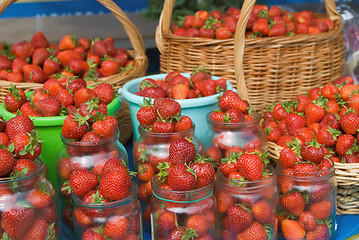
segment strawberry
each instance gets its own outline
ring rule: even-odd
[[[103,40],[98,40],[93,43],[93,53],[101,58],[102,58],[106,55],[108,54],[107,45]]]
[[[85,87],[84,88],[78,89],[74,95],[74,101],[76,106],[79,107],[81,104],[85,103],[90,100],[97,97],[97,96],[96,92],[92,89]]]
[[[281,164],[283,168],[293,168],[295,163],[299,162],[301,160],[297,155],[291,148],[285,147],[280,153],[279,159]]]
[[[173,124],[169,121],[155,121],[152,125],[152,129],[151,129],[153,133],[169,133],[174,132],[175,129]]]
[[[38,88],[34,90],[34,93],[32,97],[32,103],[35,104],[39,101],[43,99],[45,99],[51,97],[51,96],[48,92],[41,90],[43,89]]]
[[[316,100],[313,101],[316,103],[312,103],[308,105],[305,111],[306,120],[307,126],[309,126],[313,123],[319,122],[325,117],[326,113],[324,109],[324,107],[326,104],[328,100],[321,96]]]
[[[57,73],[60,69],[60,64],[58,60],[50,59],[49,58],[45,60],[43,64],[43,71],[47,74],[49,75]]]
[[[340,88],[339,93],[341,97],[344,101],[348,101],[350,96],[353,95],[354,91],[355,91],[359,90],[359,85],[346,84],[345,86],[344,84],[344,86]]]
[[[208,185],[213,181],[215,174],[215,170],[211,163],[205,161],[205,158],[202,157],[198,159],[197,158],[195,163],[191,163],[190,167],[195,173],[197,177],[197,183],[195,187],[196,188],[201,188]]]
[[[11,51],[11,52],[15,57],[24,59],[29,58],[32,56],[35,50],[35,47],[31,44],[25,41],[20,41],[12,46]]]
[[[209,118],[216,121],[224,121],[224,112],[220,111],[214,111],[210,113]]]
[[[260,157],[260,156],[253,154],[243,154],[239,159],[237,163],[237,168],[240,173],[244,175],[244,177],[250,181],[256,181],[261,179],[262,177],[262,161]]]
[[[230,194],[227,194],[229,193],[223,191],[219,191],[217,194],[216,198],[217,202],[217,209],[220,213],[224,213],[228,211],[235,203],[235,201],[234,197]]]
[[[171,230],[175,228],[176,228],[176,218],[175,213],[167,211],[163,211],[165,212],[160,213],[157,219],[157,223],[158,229],[162,229],[161,230],[166,232]]]
[[[311,205],[309,209],[310,212],[314,213],[314,214],[317,218],[321,220],[325,220],[329,218],[331,216],[332,210],[332,203],[329,201],[324,200],[322,201],[316,202]]]
[[[0,144],[6,146],[8,146],[8,144],[10,140],[6,133],[2,132],[0,132]]]
[[[81,53],[74,50],[63,50],[65,51],[61,51],[57,54],[57,58],[58,58],[60,62],[62,67],[65,67],[69,65],[71,61],[76,60],[82,60],[84,59]]]
[[[255,34],[258,34],[263,37],[267,36],[269,32],[269,26],[267,20],[263,18],[259,18],[253,23],[252,30]]]
[[[12,141],[14,145],[14,153],[19,157],[34,160],[41,154],[42,147],[41,142],[39,138],[39,131],[37,130],[33,130],[29,133],[23,132],[17,134],[13,137]]]
[[[68,107],[74,105],[74,101],[73,97],[69,91],[65,89],[63,89],[57,94],[56,99],[58,99],[60,101],[63,107]]]
[[[253,222],[253,217],[249,210],[243,206],[239,205],[232,205],[234,206],[230,207],[227,213],[228,218],[229,222],[229,230],[234,233],[240,233],[242,232],[251,226]]]
[[[190,78],[190,80],[194,85],[196,82],[200,82],[210,78],[210,72],[204,67],[201,68],[197,67],[195,68],[193,68]],[[201,34],[201,29],[200,32]],[[213,33],[214,35],[214,32]]]
[[[324,158],[325,154],[324,150],[324,146],[320,144],[314,139],[310,142],[308,142],[302,145],[300,152],[303,160],[310,161],[314,163],[319,164]]]
[[[138,111],[136,115],[137,119],[142,126],[146,128],[147,127],[152,125],[157,119],[157,113],[153,106],[148,99],[145,98],[143,99],[144,103]]]
[[[95,232],[92,228],[88,228],[83,234],[82,236],[82,240],[106,240],[105,237],[98,232]]]
[[[74,35],[69,34],[69,35],[62,36],[64,37],[60,40],[58,46],[61,51],[66,50],[74,49],[76,46],[77,39],[76,38]]]
[[[41,209],[46,207],[50,205],[51,201],[51,196],[48,194],[42,191],[38,188],[36,188],[32,190],[27,194],[26,199],[31,205],[33,207],[36,209]]]
[[[9,88],[8,92],[5,97],[4,101],[5,107],[9,112],[15,112],[19,109],[20,109],[22,105],[26,102],[26,96],[24,90],[19,88],[16,88],[16,86],[11,84],[10,88]]]
[[[216,32],[215,30],[215,35],[216,39],[228,39],[233,37],[233,35],[229,28],[224,26],[222,27],[217,28]]]
[[[8,58],[4,56],[0,55],[0,70],[8,70],[12,69],[12,64],[13,64],[12,60],[11,60]],[[25,60],[21,60],[21,61],[25,61],[27,65],[27,62]]]
[[[296,106],[296,110],[299,112],[305,112],[306,107],[310,104],[312,100],[308,97],[304,95],[299,95],[297,96],[296,96],[294,101],[297,101]]]
[[[305,230],[300,224],[298,221],[294,220],[285,219],[284,221],[283,219],[281,226],[283,237],[286,239],[304,239],[306,235],[306,231]]]
[[[311,212],[309,211],[305,211],[299,216],[299,220],[298,220],[300,224],[304,229],[308,231],[312,231],[316,228],[317,224],[317,220],[315,215]]]
[[[109,200],[115,201],[118,200],[122,199],[128,196],[129,192],[129,188],[131,183],[131,179],[129,175],[125,174],[121,171],[112,171],[105,175],[100,182],[99,187],[99,191],[103,196]]]
[[[101,115],[107,115],[107,107],[105,104],[101,103],[99,103],[99,99],[98,98],[95,98],[91,99],[85,103],[81,104],[78,110],[79,110],[79,113],[84,117],[86,117],[88,114],[90,117],[88,120],[88,121],[90,125],[93,121],[95,119],[99,120]]]
[[[50,239],[55,237],[56,233],[54,227],[54,223],[50,225],[48,223],[45,219],[41,218],[37,218],[34,222],[32,226],[26,234],[24,238],[24,239],[28,240],[43,239]]]
[[[194,214],[189,217],[186,223],[186,228],[192,229],[197,233],[198,237],[201,237],[205,235],[208,231],[211,226],[207,223],[207,219],[206,215],[202,214]]]
[[[359,114],[359,94],[355,94],[348,99],[348,105],[346,105],[350,108],[354,109],[356,114]]]
[[[273,215],[273,208],[268,201],[264,200],[260,200],[253,204],[251,208],[254,219],[260,223],[270,223]]]
[[[43,84],[42,89],[43,91],[47,91],[54,97],[56,97],[58,95],[60,91],[64,89],[60,82],[54,79],[49,79]]]
[[[220,97],[218,101],[218,104],[221,111],[224,112],[229,109],[232,108],[238,109],[239,111],[243,112],[247,110],[247,105],[234,91],[230,90],[226,90]]]
[[[280,197],[280,202],[283,208],[285,209],[296,216],[297,216],[301,215],[304,211],[305,207],[305,202],[304,198],[302,194],[298,192],[291,192]]]
[[[217,163],[219,163],[222,157],[222,153],[221,149],[214,145],[211,146],[206,150],[205,155],[210,158],[215,159],[213,160]]]
[[[337,142],[335,146],[335,149],[338,154],[342,156],[344,156],[354,144],[355,142],[355,138],[353,135],[349,134],[343,134],[338,137]]]
[[[13,155],[7,149],[3,148],[4,149],[0,149],[0,176],[4,176],[8,174],[12,169],[15,163],[15,159]]]
[[[36,102],[35,106],[35,110],[43,116],[46,117],[60,116],[59,115],[61,111],[61,101],[53,97],[48,97],[50,98],[43,99],[39,101]]]
[[[280,121],[285,119],[288,115],[288,113],[286,109],[280,104],[275,104],[273,108],[273,119],[276,121]]]
[[[278,183],[281,191],[284,195],[285,194],[290,192],[295,189],[294,180],[290,177],[293,176],[293,172],[291,171],[285,171],[285,169],[283,169],[283,173],[284,171],[285,175],[278,175]]]
[[[304,127],[305,127],[306,123],[306,119],[305,118],[301,116],[296,113],[290,113],[285,119],[285,124],[287,128],[290,135],[294,135],[295,131]]]
[[[276,127],[272,129],[272,127],[270,126],[268,127],[266,127],[265,130],[266,136],[267,134],[268,141],[275,142],[279,141],[278,140],[281,136],[280,130]]]
[[[19,208],[12,208],[6,211],[2,211],[2,224],[7,235],[12,239],[22,239],[27,231],[31,228],[35,219],[35,213],[34,209],[30,208],[26,208],[17,206]]]
[[[76,78],[69,80],[69,82],[65,85],[67,85],[66,89],[74,95],[79,89],[86,88],[87,85],[85,80],[84,80],[80,78]]]
[[[68,139],[81,139],[86,132],[87,132],[88,126],[87,118],[82,117],[78,112],[76,112],[72,115],[68,115],[65,119],[62,128],[62,136]]]
[[[92,130],[99,135],[104,139],[107,139],[113,136],[117,133],[118,129],[117,127],[117,123],[116,119],[112,116],[104,116],[104,117],[97,120],[93,122],[92,126]]]
[[[9,138],[12,139],[13,139],[16,134],[26,132],[26,133],[30,133],[34,128],[34,124],[31,119],[27,116],[23,115],[18,115],[8,120],[5,127],[5,131]]]
[[[12,171],[15,175],[18,173],[22,174],[26,174],[31,172],[37,169],[38,168],[38,164],[35,161],[27,159],[20,159],[16,160],[16,161]]]
[[[38,31],[36,32],[35,32],[30,41],[31,45],[35,47],[36,48],[40,48],[44,47],[44,48],[48,47],[49,44],[47,39],[45,35],[42,32]]]
[[[198,82],[198,90],[199,90],[201,95],[204,96],[204,97],[213,95],[217,93],[217,86],[214,80],[210,79],[208,79],[201,82]]]
[[[180,163],[188,163],[193,160],[195,159],[196,153],[196,149],[194,144],[190,141],[184,138],[181,138],[171,142],[169,148],[169,159],[171,164],[174,165]]]
[[[190,82],[188,78],[180,74],[178,75],[173,76],[170,82],[169,83],[170,86],[174,86],[179,84],[183,84],[189,87],[191,86]]]
[[[155,110],[156,110],[161,118],[165,120],[166,119],[171,118],[177,115],[181,112],[181,107],[179,103],[174,100],[173,100],[166,98],[155,98],[154,102],[153,102]]]
[[[84,196],[86,193],[90,191],[96,187],[98,183],[98,179],[96,175],[90,171],[85,169],[80,169],[72,172],[70,176],[70,187],[73,193],[80,197]]]
[[[316,228],[314,230],[310,231],[307,232],[306,237],[307,240],[314,240],[321,239],[326,240],[330,239],[331,234],[329,229],[327,225],[328,224],[322,223],[324,224],[318,224]]]
[[[155,174],[155,168],[149,163],[140,163],[142,164],[138,164],[137,177],[137,178],[143,182],[147,182],[150,181]]]
[[[185,191],[194,189],[195,186],[197,181],[196,176],[196,175],[193,169],[189,168],[188,166],[183,163],[176,163],[178,164],[174,165],[168,174],[167,179],[168,184],[172,190],[177,191]]]
[[[46,59],[50,56],[50,52],[45,48],[36,48],[32,56],[32,63],[39,66],[42,66]]]
[[[181,116],[180,120],[174,123],[175,132],[178,132],[187,130],[191,128],[193,124],[191,118],[187,116]]]
[[[20,111],[23,115],[25,115],[29,117],[42,117],[42,115],[37,112],[36,112],[34,108],[30,102],[27,102],[25,103],[21,106]]]
[[[172,96],[175,99],[186,99],[189,93],[189,89],[190,90],[188,86],[183,84],[177,84],[171,88]]]
[[[90,67],[89,68],[89,64],[84,60],[80,59],[76,59],[71,61],[70,61],[68,66],[74,74],[81,77],[85,74],[84,73],[88,71]]]
[[[265,240],[267,239],[267,234],[266,230],[263,225],[257,222],[253,222],[247,229],[237,235],[237,239],[250,240],[252,239]]]
[[[167,95],[164,89],[160,87],[150,87],[146,88],[140,92],[139,91],[139,95],[145,97],[149,98],[150,97],[155,99],[158,98],[165,98]]]
[[[29,65],[25,65],[23,68],[24,79],[28,82],[40,83],[44,83],[48,78],[48,76],[39,66],[32,64],[27,64]]]
[[[94,90],[100,101],[101,102],[107,105],[107,104],[111,103],[114,97],[114,90],[112,86],[108,83],[102,83],[100,84],[94,88]]]
[[[128,61],[129,55],[127,49],[123,48],[116,48],[116,50],[115,57],[118,62],[119,62],[121,67],[124,67]]]
[[[103,178],[109,173],[113,171],[117,171],[124,175],[128,174],[127,173],[127,169],[124,163],[121,159],[114,157],[116,158],[111,158],[106,161],[103,166],[103,167],[100,175],[102,179]]]
[[[87,228],[93,224],[93,218],[89,216],[80,208],[76,208],[73,212],[73,218],[77,220],[76,221],[79,226]]]
[[[315,130],[312,129],[314,128],[305,127],[298,129],[294,132],[293,136],[301,142],[301,144],[305,144],[304,143],[313,141],[315,134]],[[318,125],[318,129],[320,127],[319,123],[315,123]],[[314,124],[312,124],[311,127],[313,127]]]
[[[340,117],[340,125],[343,130],[346,134],[355,134],[359,128],[359,117],[357,114],[353,113],[346,113]]]
[[[120,69],[120,63],[115,59],[107,59],[101,63],[101,69],[100,67],[99,71],[101,75],[101,76],[106,77],[113,75],[118,73]]]
[[[17,58],[13,60],[11,68],[12,72],[23,73],[23,67],[29,63],[25,60],[20,58]],[[1,65],[0,68],[1,70]],[[1,55],[0,58],[1,59]],[[0,61],[1,64],[1,60]]]
[[[325,126],[326,125],[330,126],[331,128],[339,130],[340,126],[339,118],[337,119],[336,115],[329,113],[330,114],[326,114],[326,115],[320,123],[321,127]]]
[[[24,78],[23,79],[23,75],[22,73],[14,72],[9,72],[7,75],[7,81],[12,82],[16,82],[18,83],[23,82]]]

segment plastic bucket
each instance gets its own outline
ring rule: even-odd
[[[211,96],[192,99],[176,100],[180,103],[182,110],[182,115],[186,115],[190,117],[196,126],[195,132],[195,136],[201,141],[206,150],[211,144],[211,140],[206,137],[210,129],[208,124],[206,120],[206,115],[213,110],[218,108],[217,104],[218,100],[217,97],[221,94],[219,93]],[[143,103],[143,97],[134,94],[139,91],[139,86],[140,82],[146,78],[158,79],[162,79],[164,80],[167,74],[156,74],[135,79],[128,82],[121,88],[119,90],[119,99],[123,98],[127,102],[128,102],[133,130],[134,142],[140,137],[138,130],[139,123],[136,116],[141,104]],[[229,81],[227,81],[227,89],[233,89],[233,87]],[[188,78],[190,77],[190,73],[182,73],[180,74]],[[219,79],[219,77],[212,76],[213,80]]]
[[[61,138],[61,134],[62,126],[66,117],[67,116],[57,116],[53,117],[30,117],[34,123],[35,129],[38,129],[40,134],[40,139],[43,140],[42,145],[42,151],[39,157],[46,165],[48,178],[54,187],[54,189],[58,189],[57,176],[57,171],[56,162],[57,156],[63,145]],[[119,111],[121,104],[118,98],[114,98],[112,102],[107,105],[108,115],[113,116]],[[5,121],[7,121],[16,115],[6,110],[4,102],[0,106],[0,113]],[[27,95],[30,93],[26,93]]]

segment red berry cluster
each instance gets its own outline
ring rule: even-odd
[[[211,79],[211,75],[205,68],[194,68],[189,79],[181,74],[180,72],[176,71],[171,72],[166,75],[165,79],[157,79],[147,78],[140,82],[140,91],[134,94],[145,97],[149,97],[156,98],[160,97],[165,98],[171,98],[179,100],[182,99],[187,99],[210,96],[221,92],[226,89],[226,80],[222,78],[215,80]]]
[[[293,169],[295,163],[299,161],[307,161],[319,165],[325,165],[329,158],[335,162],[352,163],[359,163],[358,136],[357,132],[359,128],[359,95],[358,93],[359,85],[353,85],[353,79],[350,77],[342,77],[337,79],[332,83],[328,83],[319,89],[319,87],[310,89],[306,95],[299,95],[292,100],[279,104],[275,104],[268,109],[264,116],[264,127],[269,140],[284,148],[280,155],[280,160],[283,167]]]
[[[193,124],[191,118],[180,114],[182,109],[180,105],[177,101],[167,98],[155,98],[152,105],[150,99],[144,98],[144,103],[138,111],[136,116],[141,126],[148,131],[155,133],[167,133],[178,132],[187,130],[191,128]]]
[[[50,79],[40,88],[35,89],[27,97],[24,90],[13,85],[9,88],[4,100],[5,108],[10,112],[15,113],[19,111],[24,115],[31,117],[48,117],[66,115],[73,112],[77,109],[80,109],[84,116],[88,112],[96,113],[97,109],[104,109],[105,114],[107,113],[107,109],[106,105],[110,103],[116,95],[111,84],[103,83],[92,89],[88,88],[86,83],[84,80],[76,78],[71,79],[63,78],[64,81],[54,79]],[[81,106],[85,104],[87,106]]]
[[[12,82],[26,82],[43,83],[59,75],[64,75],[72,77],[76,76],[85,80],[90,80],[94,81],[99,78],[113,75],[127,70],[134,65],[134,61],[129,59],[129,54],[125,48],[115,48],[113,38],[109,37],[103,40],[97,39],[90,40],[86,38],[77,39],[75,35],[65,35],[58,44],[53,43],[49,43],[45,35],[41,32],[36,32],[32,37],[30,41],[21,41],[11,46],[5,43],[0,43],[0,80],[6,80]]]
[[[317,34],[323,32],[327,32],[334,28],[334,22],[329,18],[320,18],[312,11],[293,12],[283,9],[279,6],[273,6],[269,8],[264,5],[255,5],[247,23],[246,37],[249,38],[283,36],[293,36],[299,34]],[[198,37],[216,39],[226,39],[233,38],[241,10],[231,6],[224,14],[217,10],[210,12],[203,10],[197,11],[194,15],[180,16],[178,21],[170,26],[173,34],[183,37]]]
[[[56,236],[58,230],[56,225],[56,198],[51,187],[40,179],[41,173],[38,172],[42,164],[36,160],[41,152],[41,143],[38,131],[34,129],[34,125],[31,119],[24,115],[17,115],[6,122],[0,121],[0,141],[1,145],[0,154],[0,160],[1,202],[3,206],[1,212],[2,226],[0,230],[3,238],[16,239],[28,239],[51,238]]]

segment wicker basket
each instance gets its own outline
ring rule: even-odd
[[[180,37],[170,33],[170,21],[175,0],[165,0],[164,5],[156,32],[156,44],[161,54],[160,59],[160,72],[167,72],[175,70],[182,72],[191,72],[192,68],[198,65],[205,66],[214,75],[228,79],[239,89],[247,88],[249,100],[257,111],[261,111],[271,103],[289,99],[308,90],[313,87],[322,85],[341,76],[344,69],[345,60],[343,34],[342,35],[343,24],[340,16],[336,10],[335,0],[325,0],[327,15],[335,22],[335,29],[315,35],[302,34],[292,37],[288,36],[282,37],[270,37],[250,39],[244,39],[246,24],[256,0],[245,0],[242,8],[240,17],[238,21],[236,33],[233,39],[220,40],[214,39]],[[233,58],[236,54],[240,56],[243,66],[236,64]],[[247,79],[246,83],[240,80],[245,77]],[[234,50],[236,45],[238,50]]]
[[[129,50],[130,57],[134,59],[135,65],[130,69],[122,73],[121,73],[107,77],[101,78],[94,82],[92,81],[87,82],[88,87],[94,87],[104,82],[109,83],[113,86],[116,91],[130,80],[145,75],[148,65],[148,60],[145,51],[145,46],[141,34],[137,28],[120,8],[111,0],[96,0],[109,10],[119,20],[128,36],[133,49],[134,50]],[[118,122],[118,126],[120,130],[120,141],[123,143],[127,142],[132,136],[132,128],[128,105],[122,105],[121,110],[115,115]],[[4,100],[7,91],[10,86],[11,82],[0,80],[0,101]],[[16,86],[25,90],[26,92],[42,86],[42,84],[30,83],[17,83]],[[4,0],[0,2],[0,14],[12,3],[16,2],[16,0]]]

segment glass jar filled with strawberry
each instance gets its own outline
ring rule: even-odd
[[[208,138],[212,140],[212,144],[206,151],[206,155],[213,158],[218,162],[226,155],[226,152],[230,152],[232,148],[240,148],[244,150],[248,150],[258,148],[264,150],[267,144],[267,138],[263,129],[259,124],[260,116],[258,113],[252,111],[247,101],[241,99],[236,92],[227,89],[220,97],[218,100],[219,109],[208,113],[206,117],[212,131],[208,133]]]
[[[189,162],[195,159],[196,154],[203,154],[203,149],[202,144],[199,139],[195,137],[195,126],[190,117],[181,115],[181,106],[177,101],[167,98],[155,98],[152,105],[149,99],[144,98],[144,103],[137,113],[137,118],[140,124],[138,128],[140,136],[134,145],[133,153],[134,159],[134,166],[137,173],[137,178],[139,186],[139,199],[146,205],[144,208],[144,222],[150,224],[149,204],[152,194],[151,186],[150,182],[152,178],[160,169],[158,168],[159,164],[175,164],[181,162]]]
[[[156,174],[151,181],[151,185],[153,193],[150,204],[151,214],[151,226],[153,239],[211,239],[215,239],[215,199],[213,190],[215,171],[211,160],[198,154],[195,160],[187,163],[168,164],[162,168],[160,173]]]
[[[112,176],[108,179],[104,179],[97,190],[92,190],[86,193],[82,198],[73,193],[72,197],[75,205],[74,214],[75,239],[142,239],[142,224],[141,207],[137,198],[138,190],[137,185],[130,180],[129,176],[124,175],[120,176],[119,171],[114,171],[108,176]],[[112,201],[107,198],[104,192],[109,190],[107,185],[111,183],[110,178],[118,177],[127,178],[130,183],[125,186],[121,186],[121,191],[125,193],[119,200]]]
[[[280,154],[280,164],[277,168],[278,179],[280,194],[280,202],[278,216],[281,236],[285,239],[321,239],[326,240],[331,239],[335,239],[336,221],[336,181],[334,171],[334,163],[325,152],[324,147],[316,142],[315,139],[302,145],[296,140],[292,141],[289,146],[283,149]]]
[[[61,205],[60,208],[62,219],[66,224],[62,225],[67,229],[71,239],[73,232],[73,224],[72,220],[73,204],[71,193],[75,193],[82,197],[85,194],[97,186],[99,179],[103,178],[106,173],[113,169],[119,164],[126,166],[128,165],[128,160],[127,153],[124,147],[118,140],[119,132],[117,126],[117,122],[114,117],[97,113],[96,116],[92,115],[87,115],[83,116],[76,111],[66,117],[62,128],[61,139],[64,145],[59,154],[57,160],[58,181],[60,187],[59,192]],[[82,171],[81,177],[73,178],[78,171]]]
[[[277,239],[277,214],[278,198],[277,177],[272,166],[267,165],[269,161],[266,157],[266,153],[264,153],[259,149],[255,149],[247,151],[238,149],[230,152],[222,161],[218,168],[216,176],[216,187],[215,191],[216,201],[216,233],[217,239]]]

